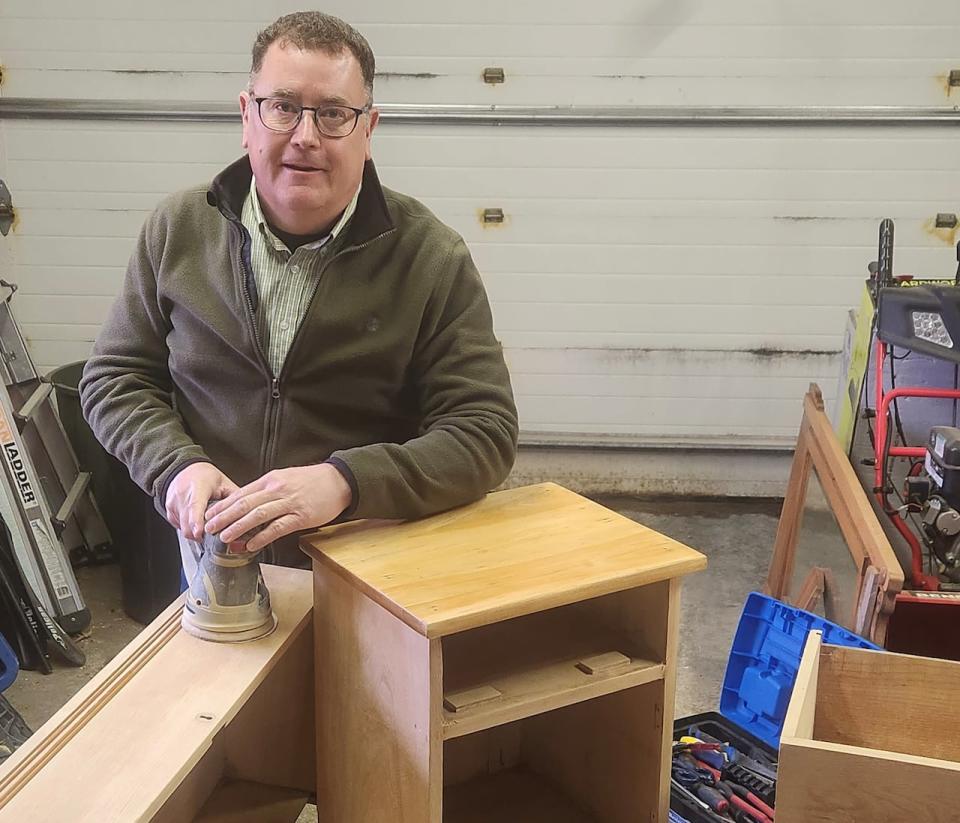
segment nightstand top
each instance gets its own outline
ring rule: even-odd
[[[417,521],[359,521],[325,528],[301,539],[301,546],[313,559],[339,573],[402,620],[427,637],[437,637],[579,601],[684,575],[705,568],[707,559],[698,552],[556,484],[546,483],[492,493],[476,503]]]

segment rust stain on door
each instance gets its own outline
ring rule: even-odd
[[[958,97],[960,97],[960,69],[953,69],[937,75],[934,78],[938,85],[943,88],[948,99],[956,92]]]
[[[923,230],[929,236],[942,242],[948,246],[955,246],[960,238],[960,224],[954,226],[950,228],[944,227],[938,227],[936,224],[936,218],[930,218],[923,223]]]

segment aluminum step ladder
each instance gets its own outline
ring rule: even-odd
[[[90,612],[83,600],[70,560],[71,551],[85,551],[96,556],[111,544],[110,536],[90,489],[91,473],[79,471],[77,459],[53,405],[53,386],[39,376],[9,304],[17,286],[0,279],[0,370],[6,391],[0,391],[0,449],[2,472],[0,487],[0,511],[11,533],[14,550],[22,575],[47,610],[68,633],[80,632],[90,624]]]

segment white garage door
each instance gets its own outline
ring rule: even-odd
[[[377,98],[384,104],[411,104],[405,119],[388,109],[374,143],[383,182],[419,197],[465,236],[484,275],[517,391],[525,442],[784,447],[794,439],[802,394],[812,379],[832,394],[847,309],[857,304],[867,264],[875,255],[877,222],[886,215],[897,219],[897,269],[928,275],[952,275],[957,231],[932,227],[937,212],[960,212],[960,88],[950,85],[950,72],[960,70],[960,6],[955,0],[792,3],[766,0],[605,0],[589,3],[335,1],[324,8],[352,21],[368,36],[378,56]],[[84,357],[119,283],[138,226],[161,194],[208,178],[241,151],[236,123],[65,118],[76,114],[76,100],[95,100],[99,113],[171,106],[215,114],[243,87],[254,32],[292,4],[239,2],[89,2],[6,0],[0,8],[0,174],[13,192],[18,224],[0,244],[2,275],[21,284],[16,306],[38,361],[46,368]],[[477,107],[457,124],[440,124],[428,118],[433,104]],[[64,119],[16,119],[34,98],[48,98]],[[524,125],[487,125],[490,104],[525,114]],[[845,108],[886,105],[855,125],[835,119]],[[706,125],[697,116],[703,107],[731,107],[725,125]],[[551,110],[583,117],[581,126],[538,125]],[[484,83],[484,67],[503,69],[504,83]],[[484,209],[503,209],[504,223],[484,224]],[[607,123],[597,120],[598,107],[625,107]],[[789,124],[775,123],[783,106],[794,110]],[[651,121],[623,126],[624,119],[639,114]]]

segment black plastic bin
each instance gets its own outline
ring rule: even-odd
[[[48,378],[54,387],[59,415],[82,469],[92,474],[92,489],[111,535],[121,570],[123,609],[131,618],[144,623],[151,621],[180,593],[180,556],[176,532],[156,510],[151,499],[130,478],[125,466],[106,452],[96,439],[82,415],[78,388],[84,365],[84,360],[62,366],[49,373]]]

